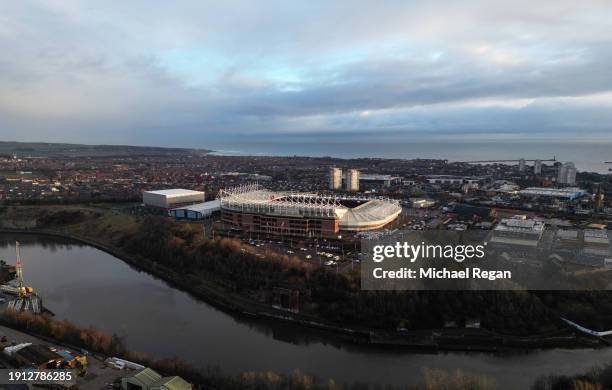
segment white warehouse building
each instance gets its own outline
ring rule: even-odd
[[[215,213],[220,212],[221,208],[221,201],[217,199],[212,201],[185,206],[183,206],[169,210],[169,215],[177,219],[200,220],[209,217]]]
[[[168,189],[166,190],[147,191],[143,192],[143,202],[145,206],[168,209],[191,204],[204,202],[205,194],[204,192],[184,189]]]

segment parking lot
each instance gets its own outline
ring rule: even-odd
[[[240,240],[247,245],[248,251],[259,257],[264,258],[269,253],[283,254],[289,257],[297,259],[314,267],[323,267],[336,268],[338,272],[344,272],[360,262],[360,258],[357,241],[352,245],[344,243],[344,251],[340,243],[323,241],[307,243],[303,241],[279,241],[268,239],[252,239],[244,238]],[[351,249],[347,249],[350,245]]]
[[[276,253],[297,259],[314,267],[325,267],[340,273],[349,272],[360,264],[363,255],[360,251],[360,239],[375,239],[398,230],[426,230],[438,220],[438,212],[431,210],[420,210],[404,209],[404,213],[387,229],[358,233],[350,238],[345,237],[341,240],[308,240],[292,237],[269,237],[263,238],[245,237],[239,238],[245,246],[244,250],[254,254],[258,257],[263,258],[269,253]]]

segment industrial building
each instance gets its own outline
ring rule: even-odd
[[[412,208],[419,208],[417,209],[424,208],[428,208],[434,206],[436,203],[436,201],[431,199],[417,198],[412,198],[409,200],[409,204],[410,204]]]
[[[425,179],[431,184],[453,185],[472,184],[477,184],[481,181],[479,178],[469,177],[465,177],[449,175],[430,175]]]
[[[577,245],[579,238],[579,231],[575,229],[565,229],[561,230],[556,230],[556,239],[559,244],[571,245],[573,248]]]
[[[61,367],[64,362],[63,358],[55,352],[52,351],[46,346],[35,344],[37,345],[27,345],[15,352],[13,355],[14,360],[22,367],[32,369],[56,369]]]
[[[383,174],[361,174],[359,179],[360,181],[360,185],[365,184],[373,185],[383,187],[389,187],[392,185],[401,183],[401,178],[395,176]]]
[[[483,220],[495,217],[496,213],[494,209],[487,207],[480,206],[480,207],[467,204],[455,203],[449,205],[449,207],[445,211],[449,216],[453,215],[462,220]]]
[[[165,190],[147,191],[143,192],[143,204],[147,207],[159,208],[164,209],[169,209],[191,204],[204,202],[205,194],[204,192],[184,189],[167,189]]]
[[[537,247],[539,243],[545,228],[544,222],[536,219],[529,219],[525,216],[520,216],[518,215],[511,218],[506,218],[501,220],[498,225],[494,228],[491,243]]]
[[[179,376],[163,377],[155,371],[149,368],[143,368],[130,377],[124,377],[121,381],[121,389],[124,390],[192,390],[192,385],[180,377]]]
[[[206,218],[211,216],[215,213],[220,212],[221,208],[221,203],[219,199],[211,201],[175,208],[168,211],[169,216],[179,219],[198,220]]]
[[[587,193],[586,191],[576,187],[556,188],[534,187],[529,187],[518,192],[520,196],[527,197],[532,197],[555,198],[559,199],[572,200],[577,199],[586,195]]]
[[[593,229],[585,229],[583,235],[584,233],[584,254],[595,255],[606,257],[610,256],[611,252],[610,241],[609,236],[607,230]]]
[[[255,184],[220,191],[219,196],[221,203],[221,220],[226,227],[250,233],[307,237],[336,237],[342,232],[354,232],[379,229],[393,221],[398,217],[402,210],[399,202],[388,199],[322,195],[311,193],[279,192],[270,191]]]

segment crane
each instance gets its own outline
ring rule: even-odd
[[[18,291],[20,298],[25,298],[33,293],[33,288],[25,286],[23,275],[23,268],[20,253],[20,244],[17,240],[15,247],[16,253],[16,269],[17,285]]]

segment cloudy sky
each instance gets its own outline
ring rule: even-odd
[[[355,1],[152,1],[19,1],[0,2],[0,140],[58,141],[92,143],[119,143],[205,147],[220,140],[249,139],[316,140],[326,137],[375,137],[440,139],[498,139],[547,138],[612,140],[612,3],[608,0],[564,1]]]

